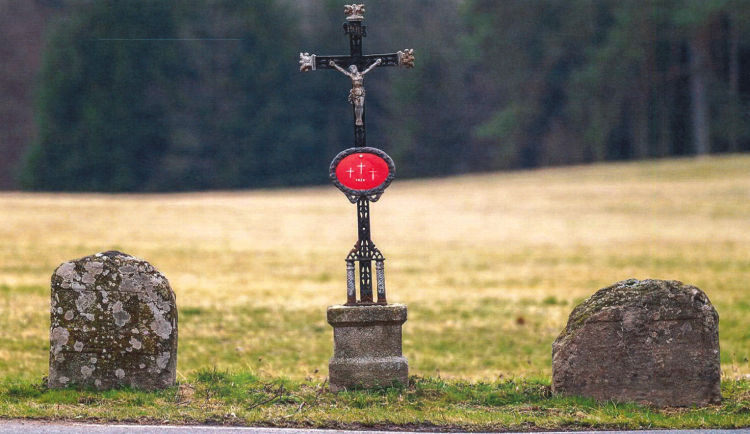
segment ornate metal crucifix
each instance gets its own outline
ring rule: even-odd
[[[383,66],[401,66],[411,69],[414,65],[414,55],[412,49],[386,54],[363,55],[362,38],[367,36],[366,26],[362,25],[364,5],[345,5],[347,20],[343,25],[345,32],[350,38],[350,56],[318,56],[307,53],[300,53],[300,70],[304,72],[322,69],[335,69],[349,77],[353,83],[348,100],[353,107],[354,133],[354,147],[341,152],[331,163],[329,174],[334,184],[346,195],[350,202],[357,204],[358,226],[358,241],[346,258],[347,268],[347,305],[358,305],[387,304],[385,289],[384,264],[385,258],[371,240],[369,203],[377,201],[395,176],[395,166],[391,158],[384,152],[366,145],[364,76],[375,68]],[[371,262],[376,261],[377,302],[373,302],[373,283]],[[355,262],[359,262],[360,300],[357,301],[355,283]]]
[[[343,25],[345,32],[350,38],[350,55],[319,56],[307,53],[300,53],[300,70],[304,72],[322,69],[336,69],[350,77],[352,81],[352,89],[349,96],[349,101],[354,106],[355,128],[355,147],[366,147],[366,134],[364,116],[364,101],[365,97],[364,84],[364,75],[369,72],[375,67],[394,66],[400,66],[411,69],[414,65],[414,57],[412,48],[395,53],[385,54],[363,55],[362,39],[367,36],[366,26],[362,24],[364,9],[364,5],[345,5],[345,11],[348,16],[347,21]]]

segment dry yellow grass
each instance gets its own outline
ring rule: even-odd
[[[373,239],[385,255],[389,301],[408,303],[411,316],[405,327],[405,351],[415,373],[483,378],[526,373],[549,374],[549,347],[574,304],[600,288],[627,277],[677,279],[704,289],[722,317],[722,358],[727,374],[750,374],[748,337],[743,321],[750,310],[750,297],[746,293],[750,261],[750,157],[734,156],[565,168],[415,181],[396,181],[379,202],[372,205]],[[344,301],[344,257],[356,239],[354,207],[332,186],[287,190],[156,195],[106,195],[0,194],[0,367],[6,375],[37,376],[45,372],[49,276],[65,260],[115,248],[150,261],[171,280],[182,313],[179,369],[184,371],[212,365],[294,376],[325,375],[326,361],[331,353],[330,330],[324,321],[326,306]]]

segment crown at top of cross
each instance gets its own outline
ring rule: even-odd
[[[345,12],[347,15],[347,21],[362,21],[364,17],[362,16],[365,11],[365,4],[353,4],[351,5],[345,5]]]

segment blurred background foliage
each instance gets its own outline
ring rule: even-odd
[[[298,72],[298,53],[348,54],[348,42],[342,31],[343,2],[325,0],[0,0],[0,188],[58,191],[170,191],[249,188],[325,183],[330,159],[352,144],[351,108],[346,99],[351,81],[334,71]],[[470,172],[713,153],[750,151],[750,2],[745,0],[568,0],[372,0],[367,3],[365,53],[383,53],[415,47],[417,68],[407,71],[381,67],[367,77],[368,144],[385,150],[395,159],[401,177],[440,176]]]

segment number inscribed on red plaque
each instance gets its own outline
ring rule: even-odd
[[[385,183],[390,173],[389,166],[385,160],[377,155],[365,152],[360,153],[354,153],[343,158],[336,167],[335,172],[337,180],[344,186],[350,189],[355,190],[362,191],[375,189]]]

